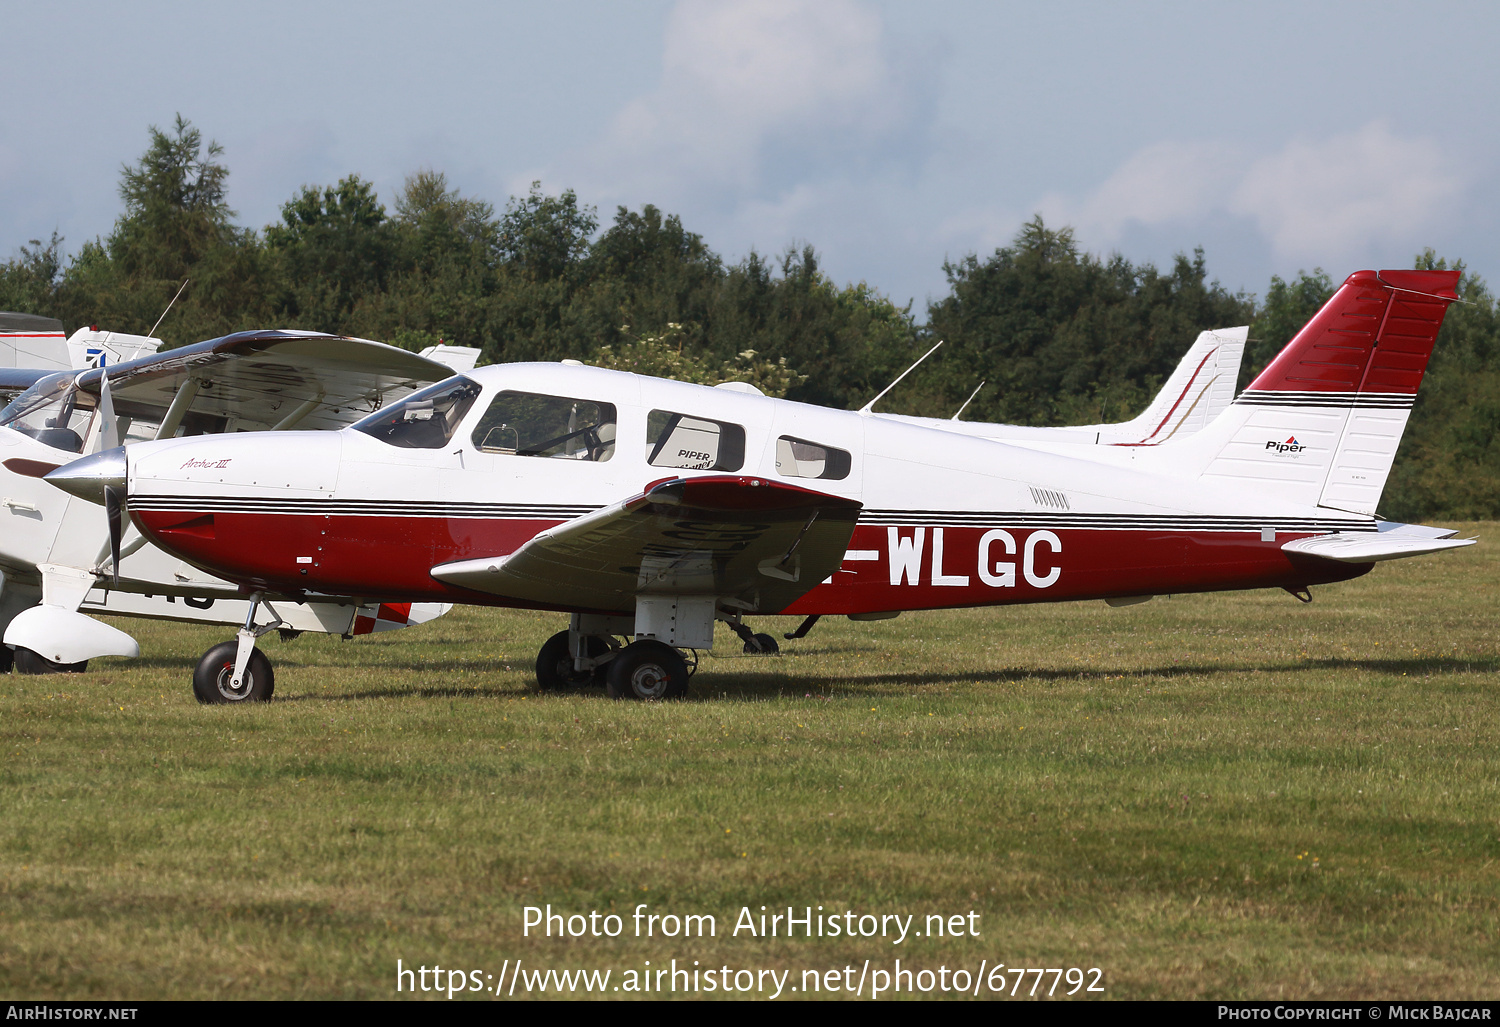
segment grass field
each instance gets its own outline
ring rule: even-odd
[[[562,616],[462,609],[431,625],[350,643],[314,636],[265,646],[277,669],[277,702],[254,708],[200,708],[187,683],[198,654],[230,632],[134,621],[144,658],[97,661],[86,676],[6,677],[0,697],[0,994],[8,998],[394,997],[396,962],[498,973],[507,959],[538,968],[642,969],[645,960],[793,971],[870,966],[1102,968],[1105,997],[1494,997],[1500,993],[1500,546],[1492,542],[1456,554],[1391,563],[1354,582],[1317,589],[1309,607],[1280,592],[1178,597],[1115,611],[1099,603],[917,615],[873,624],[829,619],[778,659],[739,658],[727,632],[699,669],[690,700],[663,704],[612,703],[600,693],[539,697],[531,689],[535,649],[565,622]],[[729,934],[742,905],[885,914],[979,913],[979,937],[759,939]],[[716,938],[635,939],[554,938],[522,937],[522,907],[627,913],[642,901],[655,913],[716,913]]]

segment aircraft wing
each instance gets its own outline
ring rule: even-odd
[[[509,555],[443,564],[431,569],[434,579],[509,598],[560,607],[609,612],[632,612],[638,595],[711,595],[738,600],[754,612],[777,613],[835,572],[841,563],[862,503],[760,478],[726,476],[671,479],[653,484],[641,494],[541,532]]]
[[[1305,554],[1345,563],[1370,563],[1426,554],[1475,544],[1476,539],[1454,539],[1455,530],[1427,526],[1384,522],[1377,532],[1339,532],[1305,538],[1286,543],[1281,548],[1287,552]]]
[[[318,333],[278,330],[243,332],[83,373],[78,388],[98,395],[104,375],[108,373],[113,401],[122,418],[135,411],[141,419],[159,421],[175,400],[184,395],[177,412],[192,434],[274,428],[337,429],[416,389],[452,376],[453,370],[443,363],[383,343]]]

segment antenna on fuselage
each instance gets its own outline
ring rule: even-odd
[[[960,407],[950,420],[954,421],[958,421],[962,413],[977,395],[987,382],[983,380]]]
[[[888,386],[857,411],[861,414],[868,414],[872,412],[874,404],[886,395],[901,381],[943,344],[943,340],[941,340],[909,367]]]
[[[172,307],[190,282],[190,279],[185,279],[180,287],[161,315],[148,333],[147,338],[153,338],[156,330],[165,318]]]

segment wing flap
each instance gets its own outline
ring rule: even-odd
[[[650,485],[641,494],[541,532],[510,555],[446,563],[433,568],[432,577],[447,583],[513,599],[602,612],[632,612],[638,595],[709,595],[733,599],[759,613],[774,613],[785,608],[839,568],[862,504],[850,500],[760,478],[729,476],[670,479]]]
[[[1397,524],[1383,527],[1379,532],[1340,532],[1295,540],[1282,546],[1283,551],[1313,556],[1345,563],[1370,563],[1421,555],[1472,545],[1478,539],[1455,539],[1453,530],[1419,525]]]

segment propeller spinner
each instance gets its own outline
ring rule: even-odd
[[[86,501],[101,505],[107,505],[107,488],[119,488],[122,497],[127,484],[127,458],[124,446],[116,446],[57,468],[44,476],[44,480],[60,489]]]
[[[64,491],[84,500],[105,506],[108,525],[113,578],[117,584],[121,557],[121,543],[128,514],[126,510],[127,486],[127,458],[124,446],[117,446],[58,468],[44,476],[44,480]]]

